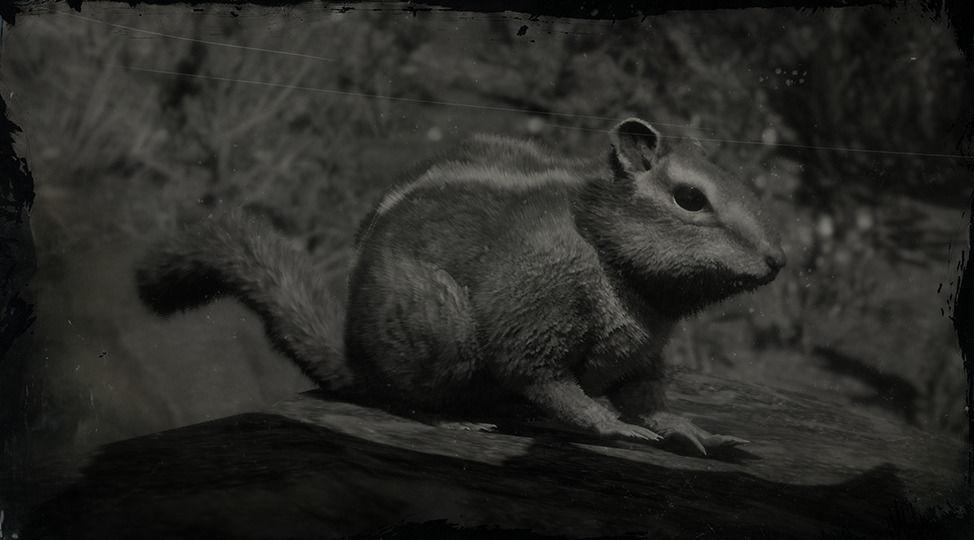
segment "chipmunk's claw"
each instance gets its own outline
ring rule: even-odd
[[[453,430],[479,432],[492,432],[498,430],[498,425],[490,423],[468,422],[436,422],[436,427]]]
[[[745,439],[733,436],[712,434],[703,429],[698,427],[688,420],[680,416],[670,413],[657,413],[645,419],[644,424],[662,434],[664,445],[672,445],[684,450],[688,453],[702,457],[708,456],[708,449],[712,450],[722,448],[736,447],[751,442]]]
[[[742,438],[726,435],[711,435],[709,440],[704,444],[709,447],[734,447],[736,446],[750,444],[750,441]]]
[[[641,441],[660,442],[663,438],[660,434],[646,427],[638,425],[618,421],[597,428],[599,436],[607,438],[615,438]]]

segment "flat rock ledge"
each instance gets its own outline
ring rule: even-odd
[[[290,538],[369,537],[532,538],[536,537],[767,538],[869,538],[950,536],[972,522],[962,511],[971,488],[966,479],[969,447],[964,441],[937,436],[885,419],[791,392],[695,374],[679,374],[670,390],[672,408],[693,418],[701,427],[750,439],[751,444],[704,459],[683,456],[651,446],[598,441],[554,429],[522,426],[483,432],[438,427],[371,408],[327,399],[318,393],[306,393],[270,408],[107,445],[88,457],[73,483],[30,512],[21,538]]]

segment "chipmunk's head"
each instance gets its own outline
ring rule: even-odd
[[[636,117],[620,122],[611,132],[610,178],[602,178],[589,189],[588,207],[592,209],[588,235],[608,262],[638,282],[641,290],[663,302],[672,312],[691,312],[740,291],[751,289],[770,282],[786,262],[778,234],[752,187],[711,163],[697,143],[664,138],[648,123]]]

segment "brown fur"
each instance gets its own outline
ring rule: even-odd
[[[333,322],[322,318],[323,295],[306,260],[288,248],[281,239],[236,214],[222,218],[160,246],[138,271],[143,297],[163,312],[196,305],[218,293],[236,295],[262,315],[272,341],[320,384],[333,388],[356,387],[412,407],[434,410],[524,398],[572,426],[602,435],[647,438],[639,426],[660,427],[651,419],[663,410],[661,351],[677,319],[718,300],[769,281],[784,262],[776,237],[748,186],[712,165],[694,144],[668,144],[643,120],[629,119],[613,129],[608,163],[562,158],[533,143],[491,136],[476,137],[452,158],[430,166],[414,180],[390,191],[362,225],[350,279],[343,352],[331,336]],[[678,184],[694,185],[711,204],[706,212],[684,212],[673,199]]]

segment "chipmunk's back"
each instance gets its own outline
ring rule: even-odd
[[[531,142],[481,134],[461,147],[453,157],[434,162],[415,177],[388,192],[365,222],[359,238],[359,256],[367,259],[379,255],[379,251],[386,255],[397,254],[434,263],[462,283],[472,278],[494,262],[515,258],[526,251],[556,245],[571,252],[582,248],[583,242],[574,228],[570,206],[572,197],[597,170],[596,164],[586,160],[561,157]]]

